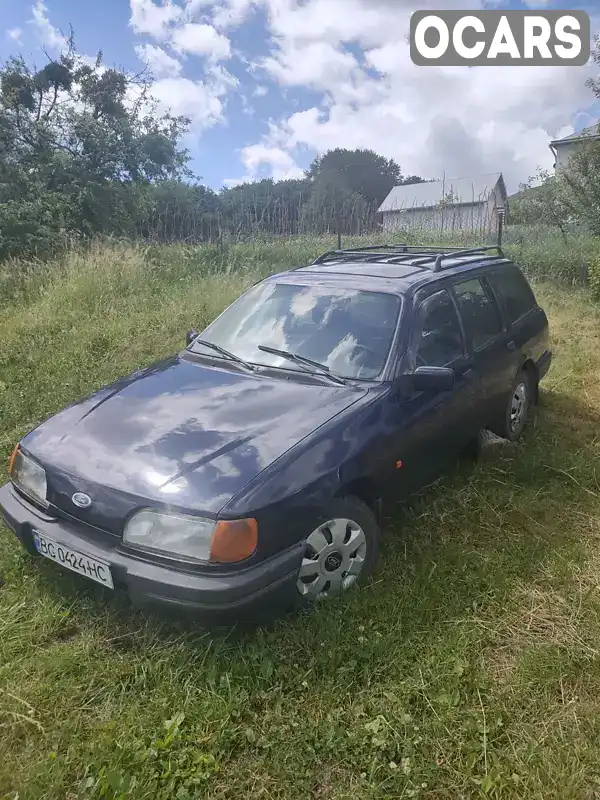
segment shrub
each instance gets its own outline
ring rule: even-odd
[[[572,231],[564,235],[557,227],[535,226],[514,226],[507,229],[505,240],[505,252],[522,267],[529,277],[539,280],[549,280],[564,284],[583,286],[587,285],[590,266],[597,257],[600,247],[600,241],[595,237],[583,231]]]
[[[600,251],[594,260],[590,263],[589,270],[589,285],[592,296],[595,300],[600,301]]]

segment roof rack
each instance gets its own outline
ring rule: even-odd
[[[494,260],[504,258],[504,254],[501,247],[497,245],[463,249],[459,247],[442,245],[424,245],[386,244],[329,251],[318,257],[312,264],[318,265],[333,261],[354,262],[377,262],[393,264],[400,264],[407,261],[412,261],[411,266],[428,268],[435,272],[442,271],[444,259],[476,255],[496,251],[497,255],[489,257]],[[424,256],[415,261],[415,256]],[[459,266],[458,263],[451,266]]]
[[[492,251],[496,251],[497,255],[493,258],[504,258],[504,254],[501,247],[497,245],[485,246],[461,250],[456,250],[452,252],[442,253],[435,255],[428,256],[413,262],[413,266],[427,266],[434,261],[433,272],[438,272],[442,270],[443,266],[443,260],[449,258],[462,257],[462,256],[483,254]],[[456,263],[452,266],[458,266]]]
[[[461,250],[457,247],[446,247],[442,245],[410,245],[402,243],[403,244],[391,244],[375,245],[364,247],[350,248],[328,251],[317,258],[314,262],[314,264],[324,263],[329,260],[346,260],[346,257],[354,256],[361,257],[365,254],[371,253],[382,257],[404,253],[415,255],[422,253],[439,253],[444,251]]]

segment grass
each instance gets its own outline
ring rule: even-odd
[[[0,530],[0,798],[114,799],[257,798],[326,800],[404,798],[585,798],[600,792],[600,486],[596,469],[600,454],[600,314],[581,291],[540,284],[536,289],[551,318],[556,361],[544,387],[540,412],[521,445],[496,449],[474,468],[460,467],[385,520],[382,561],[369,586],[312,614],[280,621],[266,630],[217,634],[133,612],[121,598],[23,554],[9,531]],[[39,420],[101,384],[180,347],[187,327],[201,326],[261,274],[301,259],[282,248],[266,257],[267,245],[233,270],[188,257],[176,258],[118,246],[72,255],[58,268],[23,279],[0,315],[0,447],[6,459],[14,442]]]

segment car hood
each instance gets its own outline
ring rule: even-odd
[[[121,380],[50,418],[23,440],[23,446],[47,468],[49,501],[75,514],[71,496],[74,491],[86,491],[95,501],[101,487],[110,488],[129,496],[214,514],[264,469],[302,439],[366,394],[362,388],[291,379],[246,374],[200,362],[185,355],[175,357]]]

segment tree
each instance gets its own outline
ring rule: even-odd
[[[302,229],[317,233],[330,233],[359,234],[372,225],[374,216],[370,211],[363,196],[343,186],[337,186],[332,182],[318,181],[313,185],[309,199],[302,208]]]
[[[567,168],[561,170],[556,179],[560,200],[567,213],[573,220],[586,226],[591,233],[600,237],[600,142],[593,141],[575,152],[569,160]]]
[[[0,256],[23,251],[40,254],[52,248],[60,237],[110,232],[129,233],[133,230],[140,187],[186,176],[187,152],[178,146],[188,122],[185,118],[158,114],[149,93],[151,83],[143,76],[131,76],[119,70],[103,66],[101,53],[93,63],[77,54],[72,38],[65,52],[39,70],[29,66],[22,57],[11,57],[0,71],[0,221],[2,232]],[[35,219],[44,221],[36,229]]]
[[[335,149],[315,158],[308,172],[308,176],[316,183],[323,184],[361,196],[372,209],[376,210],[394,186],[409,183],[422,182],[421,178],[412,175],[408,180],[403,178],[400,167],[393,159],[387,159],[371,150],[357,150]]]
[[[147,185],[138,192],[138,212],[136,216],[136,235],[142,238],[165,243],[182,241],[193,242],[211,241],[219,237],[221,230],[221,204],[218,195],[209,188],[200,184],[190,184],[177,180],[166,180],[156,183]]]
[[[591,53],[593,61],[600,67],[600,34],[595,34],[593,38],[594,44],[594,48]],[[596,78],[591,78],[587,81],[587,85],[591,88],[597,99],[600,99],[600,77]]]
[[[562,236],[566,240],[569,211],[564,195],[563,188],[559,179],[544,170],[538,169],[536,175],[529,178],[527,182],[520,185],[518,198],[511,200],[509,212],[511,223],[525,225],[544,225],[557,227],[561,232]]]
[[[298,234],[302,208],[310,195],[310,183],[306,180],[289,180],[274,182],[271,178],[245,183],[222,191],[220,196],[224,221],[228,229],[236,235],[257,232],[276,234]]]
[[[263,234],[277,235],[327,231],[362,232],[375,226],[377,207],[395,184],[422,181],[416,175],[404,179],[397,163],[369,150],[334,150],[316,158],[305,178],[285,181],[261,180],[226,189],[218,194],[196,182],[187,167],[188,153],[180,144],[190,122],[185,118],[159,113],[151,96],[152,84],[145,74],[133,75],[104,65],[101,52],[94,61],[77,53],[72,36],[63,53],[40,68],[29,64],[21,57],[11,57],[0,69],[0,258],[20,254],[44,257],[71,240],[106,234],[136,237],[164,242],[213,240],[224,232],[239,236]]]

